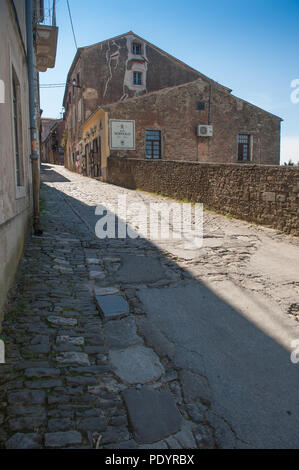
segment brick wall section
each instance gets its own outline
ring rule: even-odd
[[[299,235],[299,219],[298,215],[299,191],[299,167],[287,167],[256,165],[220,164],[171,161],[154,161],[109,157],[108,162],[108,182],[114,184],[132,189],[138,188],[150,192],[155,192],[178,199],[187,199],[191,201],[203,203],[206,208],[212,210],[251,222],[266,225],[294,235]]]
[[[112,152],[117,156],[127,156],[131,158],[145,158],[145,135],[146,129],[154,129],[161,130],[162,136],[162,158],[172,160],[182,160],[206,162],[233,163],[237,161],[238,147],[238,134],[244,132],[250,134],[252,139],[252,159],[253,163],[270,164],[279,164],[280,154],[280,133],[281,119],[231,94],[221,86],[214,84],[211,91],[211,84],[200,78],[193,82],[147,94],[141,97],[129,99],[123,102],[105,106],[104,108],[109,114],[109,118],[135,120],[136,124],[136,150],[128,152]],[[210,116],[213,127],[213,137],[196,137],[196,126],[200,124],[207,125]],[[205,110],[197,110],[197,102],[205,102]]]

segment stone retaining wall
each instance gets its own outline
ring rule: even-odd
[[[225,214],[229,214],[237,218],[271,227],[295,235],[299,235],[298,209],[299,195],[299,167],[293,167],[243,164],[226,164],[144,160],[109,157],[108,162],[108,182],[117,185],[132,189],[140,189],[150,192],[154,192],[182,200],[187,199],[191,201],[203,203],[206,208]]]

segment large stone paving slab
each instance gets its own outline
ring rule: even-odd
[[[184,399],[186,403],[204,400],[207,404],[212,400],[213,412],[225,417],[237,435],[253,447],[285,447],[298,446],[289,432],[291,426],[299,427],[294,421],[295,411],[299,409],[298,395],[292,394],[293,387],[285,388],[285,384],[298,382],[298,372],[292,365],[288,351],[283,349],[274,338],[288,330],[286,323],[282,326],[283,318],[279,319],[276,311],[265,304],[265,300],[258,293],[249,293],[230,282],[218,283],[216,292],[214,285],[191,281],[182,283],[175,288],[157,289],[140,289],[138,295],[150,320],[159,325],[163,333],[175,344],[201,355],[204,361],[204,369],[210,388],[212,398],[209,394],[206,381],[200,378],[205,394],[193,388],[194,382],[192,376],[184,375]],[[266,329],[265,321],[273,320],[273,339],[256,326],[260,323]],[[234,445],[227,431],[218,442],[219,446]],[[288,436],[287,440],[285,434],[277,431],[277,410],[281,410],[281,423]],[[288,403],[289,411],[293,414],[282,413],[284,403]],[[190,365],[195,372],[191,358]],[[276,367],[270,367],[271,362]]]
[[[137,317],[137,325],[140,333],[145,339],[147,345],[151,347],[161,356],[168,356],[170,359],[174,357],[175,353],[175,345],[169,341],[165,335],[161,332],[157,325],[156,325],[147,318],[143,316]]]
[[[161,279],[169,278],[167,271],[163,266],[158,259],[148,256],[121,255],[121,259],[122,261],[120,269],[116,272],[115,279],[124,283],[136,283],[155,282]]]
[[[206,373],[203,356],[195,351],[191,351],[186,348],[181,347],[176,345],[175,355],[173,359],[173,362],[176,367],[185,370],[189,370],[196,373],[201,375],[205,375]]]
[[[167,392],[161,392],[144,387],[140,390],[132,389],[128,389],[123,392],[124,397],[128,411],[129,419],[133,428],[134,435],[137,442],[143,444],[151,444],[167,437],[179,431],[182,421],[182,417],[171,395]]]
[[[112,350],[110,353],[110,358],[116,373],[122,380],[130,384],[144,384],[159,379],[164,372],[164,368],[156,354],[151,349],[138,345],[136,346],[132,346],[124,350]]]
[[[113,349],[123,349],[133,345],[139,344],[143,344],[142,339],[137,335],[136,328],[135,319],[132,317],[128,317],[122,319],[109,322],[105,324],[104,331],[110,347]]]
[[[96,301],[97,307],[105,321],[111,320],[113,319],[120,318],[129,314],[129,306],[126,300],[122,296],[116,295],[107,295],[105,296],[96,296]]]
[[[191,403],[195,402],[199,400],[205,405],[210,406],[212,399],[211,392],[207,378],[203,376],[195,374],[187,370],[183,370],[181,373],[181,380],[184,399],[187,403]]]

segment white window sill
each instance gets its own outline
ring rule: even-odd
[[[143,89],[145,89],[145,86],[142,84],[136,84],[132,83],[131,88],[132,89],[138,90]]]

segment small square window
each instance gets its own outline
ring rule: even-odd
[[[140,72],[134,72],[133,75],[133,81],[134,85],[142,85],[142,73]]]
[[[205,110],[205,102],[201,101],[197,102],[197,110]]]
[[[140,43],[133,43],[132,48],[132,53],[135,55],[141,55],[142,47]]]

